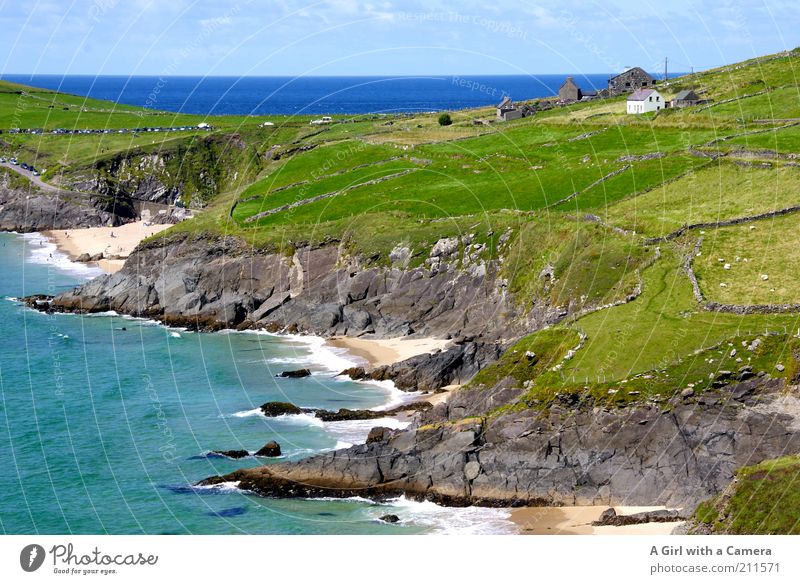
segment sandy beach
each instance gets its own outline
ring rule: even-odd
[[[598,520],[600,516],[609,506],[599,506],[532,507],[521,508],[512,510],[511,520],[518,525],[521,534],[532,535],[669,535],[675,527],[683,522],[648,523],[625,526],[591,526],[592,522]],[[623,506],[613,507],[619,515],[628,515],[641,512],[666,509],[662,506],[643,507]]]
[[[388,339],[371,339],[347,337],[331,337],[328,342],[333,346],[346,349],[350,353],[367,361],[371,367],[378,367],[402,361],[424,353],[431,353],[437,350],[444,350],[452,341],[431,338],[411,339],[403,337]]]
[[[59,250],[68,254],[73,261],[81,255],[87,253],[91,256],[102,252],[106,259],[101,260],[97,263],[100,268],[109,273],[115,272],[122,268],[125,260],[139,243],[146,238],[168,229],[172,225],[146,225],[142,220],[116,227],[98,227],[78,229],[48,231],[42,233],[56,244]]]

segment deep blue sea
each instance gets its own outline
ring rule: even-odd
[[[211,450],[244,449],[253,452],[270,440],[278,440],[288,460],[364,441],[370,426],[400,424],[393,419],[324,424],[306,415],[267,419],[256,408],[266,401],[289,401],[307,407],[380,407],[408,397],[385,385],[358,383],[335,376],[337,372],[357,361],[317,339],[249,333],[193,333],[164,327],[154,322],[113,315],[45,315],[26,308],[15,299],[33,293],[57,293],[98,274],[98,270],[70,262],[39,236],[0,233],[0,524],[0,533],[120,534],[251,533],[282,534],[409,534],[439,532],[491,533],[512,531],[504,509],[450,509],[402,500],[380,505],[364,500],[278,500],[261,498],[238,491],[233,485],[200,489],[190,486],[201,478],[267,462],[263,459],[231,460],[204,456]],[[313,376],[305,379],[276,379],[277,371],[304,366],[312,368]],[[386,525],[376,519],[389,512],[401,516],[401,524]]]
[[[386,77],[270,77],[110,76],[2,75],[2,79],[99,99],[169,111],[203,115],[328,114],[357,114],[453,110],[498,104],[505,95],[521,100],[555,95],[567,75],[464,76]],[[577,84],[585,91],[606,88],[609,74],[574,75]]]

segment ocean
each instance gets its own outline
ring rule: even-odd
[[[401,499],[381,505],[367,500],[275,500],[244,493],[229,485],[207,488],[191,487],[201,479],[270,460],[211,458],[205,455],[212,450],[244,449],[253,452],[272,439],[280,443],[286,461],[365,441],[368,430],[375,425],[401,426],[395,419],[326,423],[306,415],[267,419],[258,412],[258,405],[268,401],[289,401],[304,407],[339,408],[377,408],[408,399],[407,395],[384,383],[358,383],[335,375],[358,360],[314,337],[288,337],[251,333],[194,333],[165,327],[155,322],[115,315],[47,315],[28,309],[16,299],[34,293],[56,294],[99,274],[98,269],[71,262],[42,236],[0,233],[0,469],[0,532],[7,534],[358,534],[499,533],[514,531],[506,511],[495,509],[453,509]],[[276,372],[308,366],[314,375],[301,379],[277,379]],[[398,514],[402,523],[390,525],[377,520],[386,513]]]
[[[556,95],[566,75],[522,75],[498,76],[452,75],[413,77],[228,77],[158,76],[0,75],[2,79],[58,91],[155,109],[202,115],[262,115],[365,114],[453,110],[495,105],[507,94],[517,101]],[[585,91],[604,89],[611,74],[574,75],[577,84]]]

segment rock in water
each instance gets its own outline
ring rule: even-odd
[[[260,406],[260,408],[263,414],[268,417],[274,417],[284,415],[292,415],[301,414],[303,411],[298,407],[293,404],[285,402],[268,402]]]
[[[384,522],[387,523],[398,523],[400,520],[398,516],[393,514],[388,514],[379,518],[379,520]]]
[[[261,449],[256,452],[255,456],[266,457],[277,457],[281,456],[281,450],[280,446],[277,442],[273,440],[264,445]]]
[[[91,257],[90,254],[86,253],[81,253],[76,260],[78,262],[85,263],[91,261]]]
[[[297,370],[285,371],[280,373],[277,377],[288,378],[301,378],[310,376],[311,374],[310,370],[306,368]]]
[[[364,368],[356,366],[344,370],[338,375],[343,376],[347,376],[354,380],[362,380],[368,377]]]
[[[240,459],[249,456],[249,452],[245,450],[231,450],[221,451],[215,450],[210,453],[211,456],[221,456],[234,459]]]

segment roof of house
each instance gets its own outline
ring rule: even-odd
[[[683,90],[676,95],[674,99],[677,100],[700,100],[699,96],[692,90]]]
[[[568,76],[561,86],[562,89],[566,86],[571,85],[575,87],[577,87],[577,85],[574,81],[574,80],[572,76]]]
[[[501,103],[497,105],[497,108],[500,109],[512,108],[514,107],[513,102],[509,96],[505,96],[501,102]]]
[[[651,79],[654,79],[645,70],[640,67],[633,67],[628,69],[627,69],[621,73],[610,78],[609,81],[611,81],[619,77],[630,73],[634,71],[638,71],[642,73]]]
[[[650,96],[657,91],[653,89],[639,89],[632,94],[628,97],[627,101],[644,101]]]

